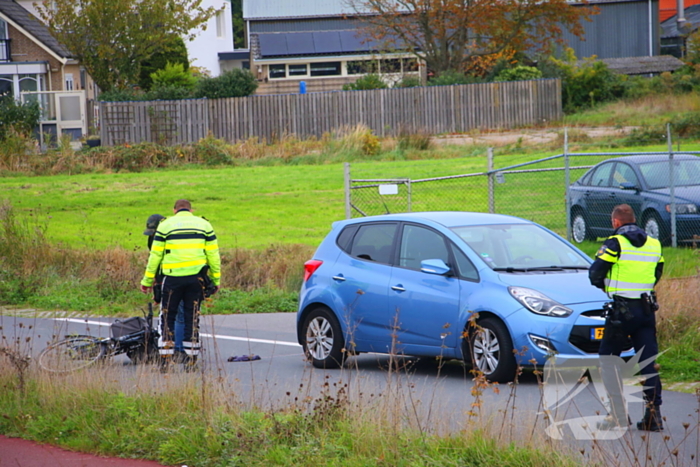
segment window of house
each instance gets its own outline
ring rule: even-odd
[[[413,72],[418,72],[419,68],[417,60],[414,58],[403,58],[402,61],[403,71],[404,73]]]
[[[216,15],[216,34],[218,38],[226,38],[226,23],[224,14],[227,12],[223,11],[219,11]]]
[[[37,75],[28,74],[19,75],[19,88],[20,92],[31,92],[40,91],[39,82]]]
[[[270,79],[274,79],[285,78],[286,76],[286,65],[282,64],[277,64],[273,65],[269,65],[269,77]]]
[[[8,38],[7,23],[2,19],[0,19],[0,40],[6,39]]]
[[[380,71],[382,74],[397,73],[401,72],[401,59],[388,59],[380,61]]]
[[[75,89],[74,82],[73,74],[65,74],[65,90],[68,91],[72,91]]]
[[[291,64],[288,66],[289,70],[289,76],[306,76],[308,73],[308,64]]]
[[[378,67],[378,62],[375,60],[354,60],[347,62],[347,73],[351,75],[360,74],[364,74],[377,73]]]
[[[322,62],[320,63],[312,63],[310,66],[310,76],[326,76],[341,75],[341,62]]]
[[[13,75],[0,75],[0,97],[10,96],[14,95],[13,89],[14,85],[13,80]]]

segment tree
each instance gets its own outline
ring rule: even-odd
[[[156,72],[165,68],[168,63],[175,64],[177,63],[182,64],[184,71],[188,70],[190,65],[189,62],[187,49],[185,44],[181,37],[173,35],[167,41],[162,48],[157,51],[150,57],[141,63],[139,81],[139,85],[142,89],[147,90],[151,89],[152,83],[151,74]]]
[[[474,58],[498,54],[508,49],[519,51],[531,50],[536,51],[548,49],[553,41],[561,43],[561,33],[564,28],[578,37],[584,36],[580,20],[588,20],[597,11],[588,7],[572,6],[565,0],[350,0],[351,5],[367,24],[363,32],[368,38],[381,44],[387,49],[408,51],[426,63],[428,69],[437,75],[449,70],[463,72]]]
[[[246,48],[245,23],[243,17],[242,6],[243,0],[231,0],[232,18],[234,41],[234,48]]]
[[[138,83],[141,64],[172,42],[172,36],[176,35],[191,40],[217,11],[214,7],[202,8],[202,0],[44,0],[38,7],[40,16],[47,24],[51,32],[82,64],[102,91],[122,89]]]

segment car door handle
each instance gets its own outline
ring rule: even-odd
[[[332,275],[332,279],[337,281],[341,281],[341,282],[346,280],[342,274],[337,275],[333,276]]]
[[[401,285],[403,284],[398,284],[396,285],[391,287],[391,289],[400,292],[404,292],[406,289]]]
[[[584,197],[588,197],[592,194],[588,191],[587,191],[584,193]]]
[[[614,193],[609,193],[609,197],[611,198],[615,198],[616,196],[616,194]]]

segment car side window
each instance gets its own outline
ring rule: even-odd
[[[403,228],[400,251],[399,266],[416,270],[421,270],[421,261],[429,259],[440,259],[449,265],[449,253],[444,238],[436,232],[426,228],[410,224],[406,224]]]
[[[614,186],[619,187],[623,183],[631,183],[638,187],[639,185],[638,179],[633,169],[629,165],[624,163],[618,162],[616,165],[613,177]]]
[[[590,185],[595,186],[606,187],[610,186],[610,180],[611,170],[614,164],[608,163],[600,166],[596,169],[592,176]]]
[[[457,266],[459,275],[460,278],[472,281],[478,281],[479,277],[478,272],[476,268],[473,264],[463,252],[453,244],[452,248]]]
[[[391,262],[392,247],[395,235],[397,223],[379,223],[377,224],[368,224],[360,226],[353,240],[350,255],[357,258],[381,263],[390,264]]]

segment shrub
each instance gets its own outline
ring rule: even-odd
[[[143,90],[150,90],[152,86],[152,73],[165,68],[168,63],[177,64],[181,64],[184,70],[188,72],[189,66],[189,62],[187,48],[182,38],[174,34],[168,43],[160,50],[152,55],[149,59],[142,62],[140,70],[139,85]]]
[[[98,96],[97,100],[104,102],[116,102],[135,101],[139,101],[144,99],[144,94],[142,91],[135,89],[128,88],[126,89],[115,89],[108,91],[103,92]]]
[[[254,93],[257,88],[257,81],[250,71],[242,69],[234,69],[223,73],[219,77],[211,78],[204,78],[199,81],[196,87],[195,94],[196,97],[203,97],[212,99],[219,98],[242,97],[248,96]]]
[[[423,85],[420,78],[416,76],[405,76],[393,86],[399,88],[404,88],[419,87]]]
[[[428,82],[428,86],[455,85],[459,85],[477,83],[483,81],[475,76],[467,76],[463,73],[456,71],[446,71],[438,76],[431,78]]]
[[[151,74],[151,77],[154,87],[175,87],[184,88],[188,90],[193,90],[197,83],[197,79],[192,74],[185,70],[184,66],[180,63],[173,64],[168,62],[165,67]]]
[[[342,89],[346,91],[351,90],[365,90],[380,89],[384,89],[388,88],[387,84],[383,81],[379,75],[375,74],[367,74],[357,79],[354,83],[350,83],[343,85]]]
[[[183,87],[173,86],[155,86],[143,96],[143,100],[175,100],[192,98],[193,94],[191,90]]]
[[[40,116],[40,111],[38,103],[19,103],[11,96],[0,97],[0,141],[6,140],[12,128],[16,132],[27,134],[31,133],[38,124]]]
[[[520,65],[513,68],[502,69],[493,80],[497,82],[512,81],[529,80],[542,78],[542,72],[534,67]]]
[[[576,58],[572,50],[568,48],[566,56],[563,60],[550,59],[559,69],[558,73],[562,78],[562,89],[564,108],[566,112],[574,112],[581,109],[589,108],[599,103],[615,99],[623,96],[624,90],[621,77],[609,70],[605,63],[597,60],[595,56],[591,57],[580,64],[576,62]]]

